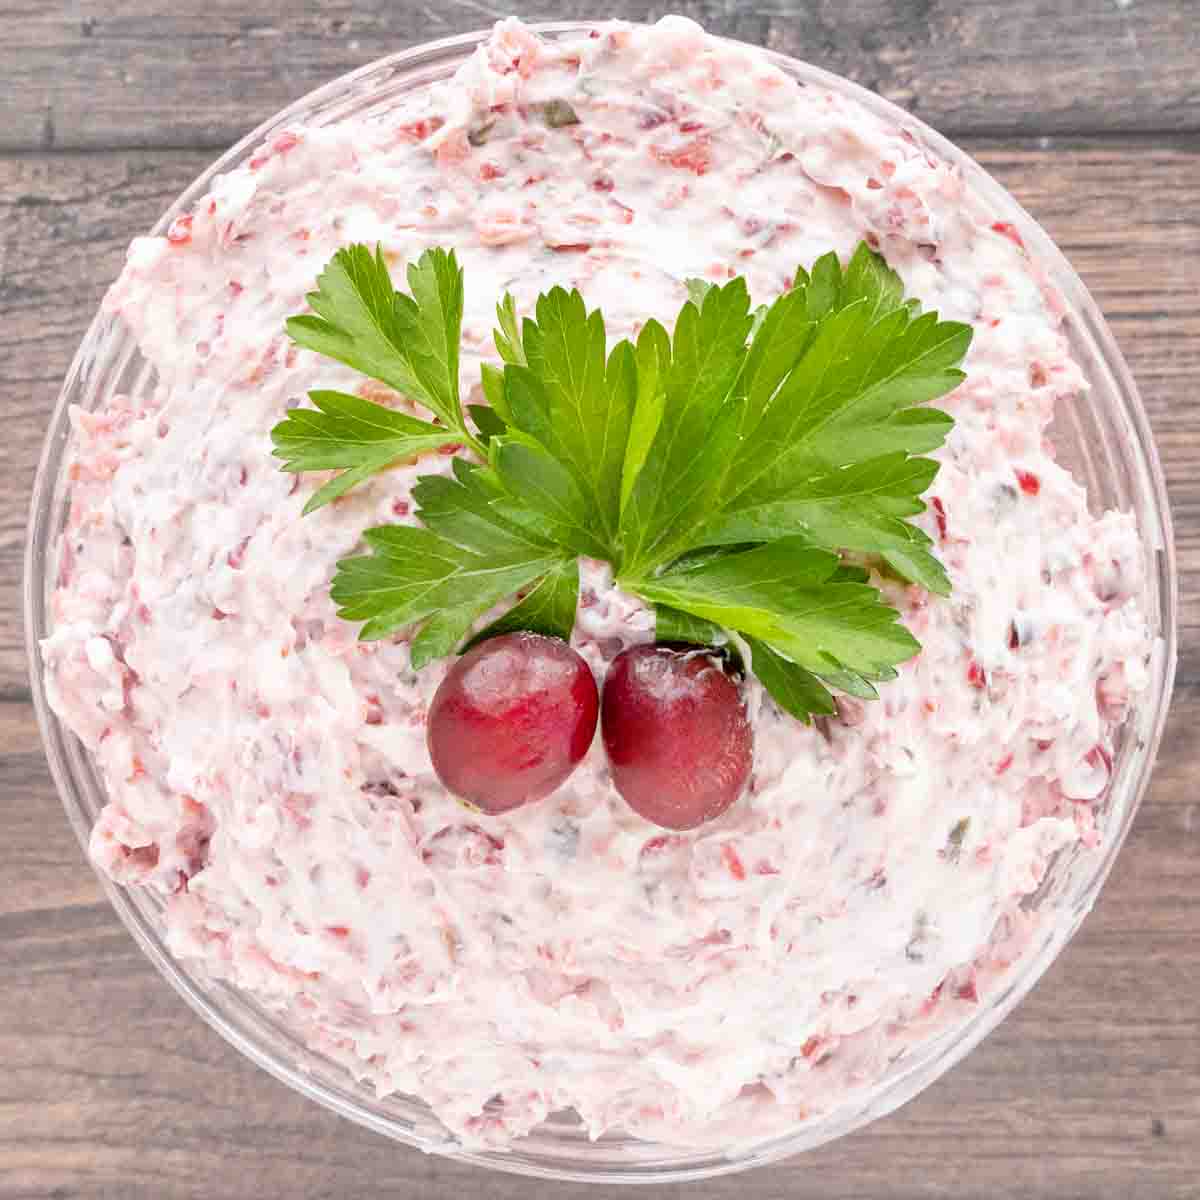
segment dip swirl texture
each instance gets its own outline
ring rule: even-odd
[[[1021,909],[1060,849],[1095,842],[1114,733],[1148,678],[1141,545],[1131,516],[1089,514],[1084,490],[1057,461],[1047,431],[1057,401],[1087,390],[1062,333],[1062,306],[1010,226],[996,220],[953,167],[849,99],[791,81],[765,58],[674,16],[645,29],[612,22],[589,36],[548,43],[507,19],[454,77],[381,116],[281,132],[160,238],[137,238],[107,299],[156,371],[152,389],[73,416],[71,504],[44,658],[52,705],[94,755],[110,800],[92,833],[92,857],[116,881],[163,892],[170,950],[246,990],[377,1090],[418,1094],[467,1145],[505,1146],[557,1109],[574,1108],[588,1128],[704,1145],[779,1132],[878,1078],[905,1047],[968,1015],[1023,950],[1035,918]],[[479,403],[479,362],[492,360],[493,303],[508,288],[524,312],[551,285],[577,286],[616,339],[678,312],[687,279],[745,276],[756,303],[780,294],[796,270],[831,249],[846,257],[862,238],[880,250],[923,306],[974,326],[966,383],[938,404],[956,418],[922,522],[953,580],[949,601],[886,579],[879,582],[924,649],[870,705],[842,698],[838,717],[806,727],[780,712],[752,678],[745,686],[756,760],[747,794],[714,823],[666,835],[626,808],[611,785],[600,740],[565,785],[545,802],[492,819],[467,812],[436,782],[425,746],[424,717],[447,664],[413,672],[403,638],[365,644],[334,613],[327,589],[335,564],[372,524],[410,520],[415,477],[450,469],[444,454],[378,476],[302,521],[301,508],[322,477],[284,475],[271,455],[270,428],[313,387],[342,388],[402,406],[408,401],[288,342],[283,329],[332,253],[349,242],[381,243],[394,272],[432,245],[453,246],[466,272],[462,381]],[[653,638],[653,615],[614,587],[605,567],[585,561],[573,643],[600,677],[621,649]]]

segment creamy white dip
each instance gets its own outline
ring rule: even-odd
[[[698,1143],[777,1132],[877,1078],[904,1046],[968,1015],[1025,943],[1029,920],[1019,909],[1058,849],[1093,839],[1114,730],[1147,678],[1139,534],[1128,515],[1094,517],[1045,436],[1056,401],[1086,387],[1061,332],[1061,307],[1009,226],[997,222],[953,168],[849,99],[791,81],[759,54],[709,38],[691,21],[670,17],[647,29],[612,23],[593,36],[549,44],[509,19],[456,75],[381,118],[283,132],[159,238],[137,238],[108,300],[158,374],[150,394],[73,415],[72,501],[45,660],[52,705],[95,756],[110,798],[91,838],[94,860],[116,880],[164,892],[171,951],[242,987],[379,1090],[418,1094],[468,1144],[504,1145],[557,1109],[574,1108],[588,1127]],[[751,679],[745,689],[756,745],[750,791],[716,822],[668,836],[627,809],[610,785],[599,737],[582,766],[550,800],[493,819],[468,814],[436,782],[424,744],[424,714],[446,664],[413,673],[403,639],[361,645],[327,595],[334,564],[372,523],[411,519],[409,488],[417,475],[449,466],[444,454],[379,477],[305,519],[300,508],[323,478],[282,474],[268,431],[312,387],[340,387],[400,403],[349,370],[290,345],[283,330],[333,251],[351,241],[382,242],[396,272],[430,245],[453,246],[466,270],[463,385],[477,390],[479,361],[492,358],[493,304],[507,287],[525,310],[550,285],[578,286],[616,339],[679,311],[686,277],[745,277],[757,303],[779,294],[800,265],[868,239],[925,306],[975,327],[966,383],[940,404],[957,418],[924,517],[955,585],[950,601],[884,582],[924,650],[872,704],[844,700],[839,718],[808,728],[781,714]],[[598,674],[621,648],[653,637],[652,616],[586,562],[574,642]]]

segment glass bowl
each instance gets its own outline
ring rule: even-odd
[[[103,878],[104,888],[117,913],[155,966],[193,1009],[242,1053],[285,1083],[340,1114],[408,1145],[512,1172],[557,1179],[633,1183],[693,1180],[761,1165],[833,1140],[904,1104],[964,1056],[1029,992],[1089,912],[1131,825],[1147,784],[1171,695],[1176,653],[1176,571],[1169,512],[1159,461],[1132,377],[1092,298],[1058,249],[1007,192],[959,149],[911,116],[857,85],[796,60],[763,51],[781,69],[798,80],[845,95],[891,123],[903,124],[928,151],[955,165],[999,218],[1015,224],[1027,248],[1064,299],[1070,345],[1093,388],[1087,398],[1065,406],[1055,420],[1058,454],[1086,485],[1094,508],[1120,507],[1135,513],[1145,543],[1148,616],[1157,639],[1147,697],[1120,732],[1098,847],[1058,858],[1030,903],[1042,915],[1034,943],[970,1019],[914,1046],[895,1062],[886,1076],[784,1135],[714,1151],[674,1147],[614,1134],[593,1142],[568,1113],[554,1117],[505,1152],[465,1151],[421,1101],[400,1095],[379,1099],[340,1066],[314,1051],[250,997],[171,958],[161,937],[161,900],[146,890],[117,888]],[[34,701],[50,765],[70,820],[84,848],[104,800],[104,789],[85,750],[47,707],[38,644],[49,631],[48,600],[67,503],[68,406],[95,407],[116,390],[135,393],[149,384],[149,370],[127,332],[103,313],[93,321],[73,361],[52,417],[34,488],[28,535],[25,580],[26,631]],[[422,45],[347,74],[276,115],[223,155],[184,192],[153,228],[157,235],[208,190],[213,176],[241,164],[279,127],[293,123],[320,124],[387,110],[410,93],[450,75],[488,34],[477,32]],[[553,39],[586,31],[590,22],[536,25],[538,32]]]

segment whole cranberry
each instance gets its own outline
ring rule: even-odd
[[[688,830],[713,819],[729,808],[744,790],[752,767],[753,735],[738,688],[725,670],[721,654],[708,648],[643,644],[620,653],[610,666],[602,696],[602,733],[616,788],[630,807],[652,823],[673,830]]]
[[[548,796],[566,780],[585,755],[595,734],[599,704],[597,684],[587,663],[563,640],[533,633],[509,633],[487,640],[468,651],[452,666],[436,692],[428,714],[427,744],[435,772],[448,790],[488,814],[500,814]]]

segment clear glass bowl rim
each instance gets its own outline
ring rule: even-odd
[[[415,1147],[494,1169],[550,1179],[615,1183],[682,1182],[756,1167],[834,1140],[897,1108],[928,1086],[981,1041],[1034,986],[1088,913],[1107,877],[1144,794],[1168,710],[1177,654],[1177,575],[1171,520],[1163,475],[1145,411],[1125,361],[1088,291],[1054,243],[1004,188],[956,146],[907,112],[847,79],[775,52],[750,46],[794,78],[846,95],[889,123],[901,124],[938,156],[958,166],[975,192],[1018,229],[1029,251],[1064,297],[1108,382],[1117,436],[1128,437],[1133,459],[1120,465],[1148,547],[1152,618],[1160,640],[1146,712],[1133,743],[1117,755],[1111,793],[1110,827],[1093,870],[1071,894],[1062,919],[972,1019],[915,1048],[903,1067],[830,1114],[758,1143],[716,1151],[662,1146],[617,1135],[594,1143],[536,1131],[509,1152],[463,1151],[431,1119],[424,1105],[409,1098],[392,1098],[385,1109],[335,1065],[308,1049],[245,996],[186,969],[169,954],[155,926],[153,904],[99,876],[108,899],[147,957],[193,1010],[246,1057],[297,1091],[367,1128]],[[105,322],[98,313],[73,359],[51,419],[33,490],[25,554],[24,615],[32,694],[49,764],[70,821],[86,853],[91,824],[83,795],[97,786],[81,746],[47,706],[38,641],[48,632],[48,571],[67,489],[60,470],[67,446],[67,408],[101,367]],[[378,59],[311,92],[257,127],[205,170],[161,217],[151,232],[158,234],[207,191],[213,176],[237,165],[281,126],[298,123],[376,85],[410,79],[414,89],[447,75],[490,35],[484,29],[427,43]],[[604,26],[601,20],[533,23],[542,36],[560,37]],[[1107,444],[1110,471],[1118,471]]]

